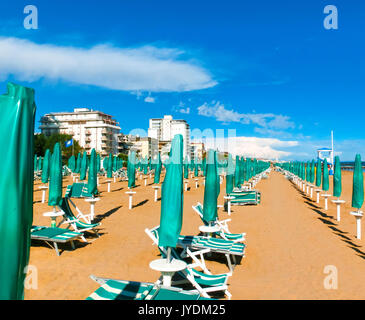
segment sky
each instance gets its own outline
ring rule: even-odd
[[[333,130],[335,153],[344,161],[352,161],[359,152],[365,160],[365,134],[363,129],[365,98],[365,54],[365,2],[360,0],[260,1],[231,0],[215,1],[106,0],[102,1],[23,1],[0,2],[0,92],[5,94],[8,81],[35,88],[37,106],[35,131],[39,131],[39,118],[49,112],[71,111],[76,107],[86,107],[113,115],[126,135],[140,128],[147,132],[149,118],[159,118],[167,115],[186,120],[194,132],[224,132],[221,141],[235,141],[232,153],[289,160],[309,160],[316,157],[316,148],[330,147],[331,130]],[[31,12],[23,13],[26,5],[34,5],[37,10],[37,29],[27,29],[23,24]],[[328,20],[334,11],[324,11],[329,4],[337,8],[337,19]],[[326,29],[324,21],[337,24],[337,29]],[[228,139],[229,130],[235,130],[236,138]],[[208,138],[204,141],[213,148],[213,140]]]

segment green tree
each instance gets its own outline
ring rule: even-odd
[[[73,139],[73,147],[71,146],[66,148],[65,142],[72,139],[72,135],[56,133],[49,136],[45,136],[44,134],[34,134],[34,153],[40,156],[44,157],[45,151],[48,149],[53,150],[55,144],[58,142],[60,143],[62,155],[62,164],[66,164],[68,159],[71,157],[73,150],[73,154],[76,155],[80,152],[82,153],[84,150],[79,144],[77,140]]]

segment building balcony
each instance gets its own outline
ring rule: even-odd
[[[87,144],[86,146],[85,144],[85,149],[91,149],[91,146]]]
[[[85,139],[86,142],[91,142],[91,138],[88,137],[86,138]]]
[[[91,135],[91,131],[90,130],[86,130],[85,133],[85,135]]]

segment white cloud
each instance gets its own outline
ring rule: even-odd
[[[243,156],[270,159],[279,159],[290,156],[293,153],[282,149],[291,148],[298,146],[298,141],[288,141],[271,138],[247,137],[240,136],[242,137],[218,138],[209,138],[205,140],[206,148],[217,148],[221,151],[225,151],[229,152],[234,156],[238,155]]]
[[[198,114],[203,116],[216,118],[216,120],[224,123],[235,122],[245,124],[249,124],[258,125],[259,127],[267,129],[265,133],[270,133],[270,129],[273,132],[274,129],[287,129],[294,128],[295,124],[291,121],[289,121],[290,117],[282,115],[278,115],[271,113],[240,113],[236,111],[226,109],[224,104],[222,104],[219,102],[213,101],[209,104],[205,102],[205,103],[197,108]],[[263,133],[265,130],[259,129],[258,133]]]
[[[143,100],[147,103],[155,103],[155,98],[150,96],[148,96]]]
[[[173,107],[172,110],[176,112],[178,112],[184,114],[190,114],[190,109],[189,107],[185,107],[185,102],[184,104],[181,100],[178,105]]]
[[[187,55],[184,51],[172,48],[159,48],[151,46],[147,46],[136,48],[120,48],[109,45],[99,45],[89,48],[68,47],[49,44],[38,44],[27,40],[16,38],[0,37],[0,78],[5,79],[10,75],[21,81],[36,81],[43,78],[51,80],[60,80],[72,83],[97,86],[115,90],[130,91],[171,92],[191,91],[215,86],[217,82],[213,80],[209,72],[190,60],[182,60],[181,57]]]

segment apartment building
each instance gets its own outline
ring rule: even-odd
[[[157,118],[149,119],[148,137],[150,137],[158,140],[159,144],[159,152],[161,153],[161,157],[165,157],[171,145],[171,141],[176,134],[181,134],[183,137],[183,144],[184,142],[183,151],[183,156],[186,157],[187,155],[190,156],[190,127],[188,123],[184,120],[176,120],[170,115],[164,115],[164,118]]]
[[[119,153],[120,145],[120,129],[119,124],[112,116],[99,111],[95,111],[87,108],[75,108],[73,112],[66,112],[50,113],[43,116],[40,121],[42,125],[38,126],[42,133],[48,136],[54,133],[71,134],[73,138],[79,142],[80,146],[82,146],[89,154],[93,148],[104,156],[106,156],[111,153],[115,155]]]

